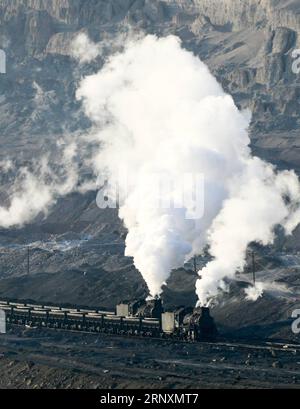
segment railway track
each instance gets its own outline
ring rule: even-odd
[[[134,337],[135,339],[144,338],[148,336],[153,340],[161,342],[168,342],[187,343],[186,339],[173,338],[169,336],[165,337],[157,334],[156,332],[145,334],[126,332],[117,334],[113,331],[100,331],[94,331],[90,328],[86,330],[82,320],[91,317],[101,320],[105,316],[113,320],[117,317],[114,311],[107,311],[92,309],[72,307],[68,308],[62,306],[58,306],[6,301],[0,300],[0,310],[4,310],[8,317],[8,324],[30,328],[42,327],[49,329],[53,329],[60,332],[66,331],[70,332],[86,334],[97,334],[101,333],[101,336],[108,337],[119,335],[126,337]],[[216,348],[231,349],[235,348],[255,351],[262,350],[268,351],[272,349],[289,353],[295,354],[300,351],[300,344],[295,344],[269,341],[248,343],[250,342],[224,340],[220,340],[215,342],[210,342],[206,341],[202,344]],[[45,321],[43,326],[41,321],[29,321],[26,315],[31,311],[31,317],[34,312],[38,313],[42,312],[56,315],[61,314],[56,322],[51,321],[49,326]],[[76,318],[73,327],[66,323],[62,325],[66,313]],[[10,319],[10,311],[13,309],[16,314],[20,312],[23,319],[14,321]],[[158,320],[146,320],[147,324],[154,324],[159,325]],[[139,326],[144,320],[134,318],[134,322],[139,321]],[[194,342],[190,340],[188,342]]]

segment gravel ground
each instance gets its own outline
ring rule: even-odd
[[[8,333],[0,336],[0,388],[55,389],[72,389],[79,388],[90,389],[139,388],[143,389],[172,388],[300,388],[300,348],[264,345],[247,345],[218,343],[214,344],[193,344],[156,340],[117,337],[79,333],[68,333],[64,331],[25,329],[15,327],[9,329]]]

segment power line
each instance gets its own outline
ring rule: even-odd
[[[193,261],[194,267],[194,271],[196,275],[197,273],[197,263],[196,256],[194,256]]]
[[[31,274],[30,273],[30,250],[28,245],[27,247],[27,275]]]
[[[255,257],[254,252],[253,250],[251,255],[252,257],[252,268],[253,284],[255,285],[256,278],[255,275]]]

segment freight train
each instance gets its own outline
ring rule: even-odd
[[[126,301],[117,305],[115,311],[104,311],[89,309],[65,308],[60,306],[42,305],[5,301],[0,301],[0,310],[5,312],[7,324],[14,324],[32,327],[49,328],[112,334],[161,338],[191,341],[215,341],[217,334],[216,326],[208,308],[204,307],[197,308],[185,307],[180,307],[170,311],[164,311],[161,300],[157,298],[148,300]]]

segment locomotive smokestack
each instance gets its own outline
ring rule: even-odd
[[[190,322],[194,331],[195,331],[195,335],[198,340],[208,341],[210,340],[214,340],[217,334],[217,329],[213,318],[210,314],[210,307],[196,307],[192,316]]]
[[[210,316],[210,311],[209,307],[201,307],[201,310],[202,316]]]

